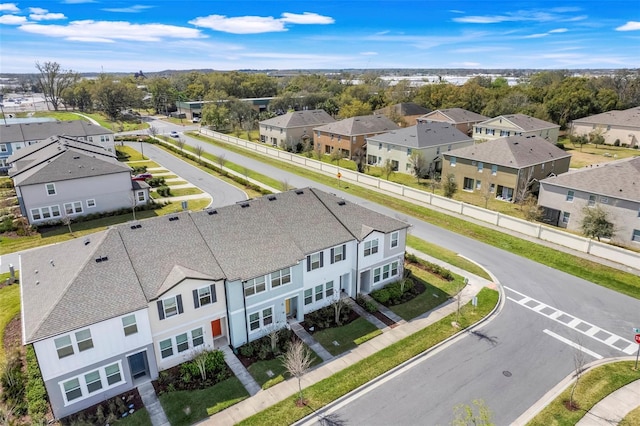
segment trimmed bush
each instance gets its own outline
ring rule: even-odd
[[[165,178],[163,177],[155,177],[153,178],[147,179],[145,180],[147,184],[148,184],[152,187],[157,187],[166,186],[165,183]]]
[[[359,345],[378,336],[378,335],[382,334],[382,330],[378,329],[356,339],[354,339],[354,344]]]
[[[48,410],[48,397],[34,351],[32,344],[26,347],[26,369],[27,373],[26,388],[26,392],[27,410],[33,424],[42,424],[46,421],[45,417]]]
[[[167,197],[171,195],[170,190],[171,189],[167,186],[161,186],[157,188],[156,191],[159,195],[163,197]]]
[[[275,385],[284,381],[285,380],[283,376],[281,375],[279,375],[269,380],[262,385],[262,389],[265,390]]]

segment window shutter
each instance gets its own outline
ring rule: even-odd
[[[323,267],[323,256],[324,252],[322,250],[320,253],[320,267]]]
[[[345,260],[346,258],[346,244],[343,244],[342,249],[342,260]]]
[[[180,314],[184,313],[183,312],[183,307],[181,295],[177,295],[176,300],[177,298],[178,312]]]
[[[212,303],[213,303],[217,302],[217,298],[216,293],[215,284],[211,284],[213,285],[210,285],[211,293],[211,297]]]
[[[309,272],[311,269],[311,256],[307,256],[307,271]]]
[[[157,300],[157,305],[159,317],[160,320],[166,319],[165,318],[163,306],[163,303],[160,299],[158,302]]]
[[[330,255],[330,263],[333,264],[334,262],[334,248],[331,248]]]
[[[198,294],[198,290],[196,289],[192,291],[194,304],[194,308],[196,308],[196,309],[200,307]]]

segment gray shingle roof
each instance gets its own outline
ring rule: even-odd
[[[314,130],[331,133],[339,135],[350,136],[364,135],[377,133],[381,133],[392,130],[399,129],[399,126],[383,115],[369,115],[365,116],[361,116],[348,118],[329,124],[317,127]]]
[[[423,148],[427,147],[452,144],[458,142],[472,141],[473,139],[469,137],[450,124],[442,122],[420,122],[416,125],[401,129],[391,131],[367,138],[367,142],[384,143],[413,148]]]
[[[636,107],[624,110],[615,110],[602,113],[574,120],[572,121],[575,123],[582,123],[619,126],[640,129],[640,107]]]
[[[632,158],[622,159],[603,164],[593,165],[585,167],[542,180],[543,183],[596,194],[619,199],[623,199],[636,202],[640,202],[640,157],[634,157]]]
[[[90,236],[90,243],[85,246],[83,238],[24,252],[20,260],[24,307],[23,314],[26,342],[31,342],[83,327],[142,308],[187,277],[199,279],[249,279],[293,265],[303,260],[308,254],[356,239],[361,240],[374,230],[387,233],[409,227],[406,223],[378,213],[316,189],[304,188],[216,209],[198,212],[186,212],[119,225]],[[107,258],[96,263],[96,258]]]
[[[550,142],[538,136],[513,136],[488,141],[471,146],[453,150],[443,154],[447,159],[451,156],[459,158],[463,158],[516,168],[521,168],[545,162],[562,158],[570,157],[570,155]]]
[[[319,109],[320,110],[307,110],[290,112],[280,116],[261,121],[259,124],[281,128],[312,127],[314,127],[325,124],[335,122],[336,120],[323,110]]]
[[[487,126],[499,128],[501,120],[505,120],[511,123],[523,131],[534,131],[542,129],[559,128],[560,126],[553,123],[542,120],[523,114],[511,114],[507,115],[503,115],[493,118],[491,118],[483,122],[478,124],[478,126]]]
[[[71,121],[56,121],[2,125],[0,127],[0,143],[35,141],[43,140],[55,135],[64,135],[72,137],[83,137],[110,134],[115,132],[101,126],[82,120],[73,120]]]
[[[449,108],[447,109],[441,109],[428,113],[418,119],[421,120],[430,120],[432,116],[436,115],[438,112],[445,116],[449,118],[450,122],[453,124],[470,123],[481,122],[490,118],[477,113],[460,108]]]

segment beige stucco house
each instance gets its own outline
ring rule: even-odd
[[[635,107],[624,110],[616,110],[590,116],[574,120],[571,125],[571,133],[575,136],[588,136],[593,132],[599,132],[604,138],[604,144],[634,147],[640,147],[640,107]]]
[[[443,122],[448,123],[454,126],[459,130],[469,136],[471,136],[473,131],[473,126],[488,119],[489,117],[470,111],[460,108],[449,108],[447,109],[441,109],[430,112],[418,118],[417,122]]]
[[[533,136],[535,135],[555,144],[558,140],[560,126],[552,123],[523,114],[510,114],[491,118],[480,123],[474,125],[473,138],[479,142],[512,136]]]
[[[313,128],[337,121],[322,109],[314,110],[293,111],[279,116],[259,122],[260,141],[274,146],[287,147],[294,147],[299,144],[303,145],[307,140],[311,141],[313,137]]]
[[[406,102],[404,103],[400,103],[382,108],[374,111],[374,114],[380,114],[384,115],[393,121],[401,127],[406,127],[415,125],[418,118],[428,113],[430,110],[412,102]]]

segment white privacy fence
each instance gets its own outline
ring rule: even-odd
[[[356,183],[363,186],[376,188],[411,200],[420,202],[463,215],[509,230],[566,247],[635,268],[640,268],[640,253],[596,241],[566,232],[560,229],[541,224],[531,222],[444,197],[425,191],[420,190],[354,171],[345,169],[304,156],[280,150],[264,144],[253,142],[201,128],[200,133],[213,138],[230,143],[299,165],[335,176],[340,172],[342,180]]]

